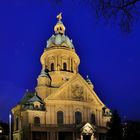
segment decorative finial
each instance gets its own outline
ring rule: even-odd
[[[62,18],[62,11],[60,14],[59,12],[59,16],[58,14],[56,18],[60,21]]]
[[[65,32],[65,27],[62,22],[61,20],[62,18],[62,13],[59,14],[55,17],[58,19],[57,23],[54,28],[55,34],[64,34]]]

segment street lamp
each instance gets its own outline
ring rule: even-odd
[[[2,128],[0,126],[0,134],[2,134]]]
[[[0,134],[2,134],[3,130],[2,132],[2,127],[0,125]]]
[[[0,139],[1,139],[3,131],[1,125],[0,128]]]
[[[9,114],[9,140],[11,140],[11,114]]]

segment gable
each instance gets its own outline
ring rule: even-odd
[[[104,106],[104,105],[98,97],[94,91],[82,77],[80,74],[77,74],[70,79],[70,80],[65,83],[54,93],[48,96],[45,100],[45,101],[48,100],[64,100],[81,101],[91,103],[97,104],[103,106]]]
[[[88,135],[93,134],[94,130],[95,131],[91,124],[87,123],[82,127],[82,134],[84,135]]]

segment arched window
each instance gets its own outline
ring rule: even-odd
[[[19,128],[19,120],[17,116],[16,121],[16,128],[14,129],[18,130]]]
[[[34,125],[40,125],[40,119],[37,115],[35,118],[34,116]]]
[[[81,112],[77,111],[76,113],[75,111],[75,123],[78,124],[82,123],[82,116]]]
[[[92,124],[95,124],[95,114],[92,113],[91,116],[90,120]]]
[[[54,71],[54,63],[51,63],[51,71]]]
[[[63,124],[63,112],[62,111],[58,111],[57,114],[57,124]]]
[[[63,70],[65,70],[66,72],[67,68],[67,64],[65,63],[63,63]]]

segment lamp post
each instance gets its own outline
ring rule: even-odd
[[[0,125],[0,139],[1,139],[3,131],[2,132],[2,127]]]
[[[11,140],[11,114],[9,114],[9,140]]]
[[[0,134],[2,134],[2,127],[0,125]]]

